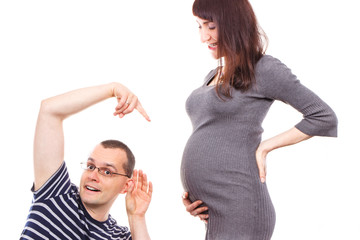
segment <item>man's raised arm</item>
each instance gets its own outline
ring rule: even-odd
[[[136,109],[143,115],[146,120],[151,121],[135,95],[124,86],[118,83],[111,83],[103,85],[79,89],[47,99],[42,101],[37,122],[34,141],[34,191],[38,190],[58,169],[64,161],[64,145],[63,120],[71,115],[81,111],[99,102],[112,97],[116,97],[118,101],[114,114],[116,116],[122,117]]]

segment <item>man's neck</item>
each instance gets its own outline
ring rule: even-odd
[[[86,210],[92,218],[100,222],[103,222],[107,220],[109,216],[109,214],[110,208],[106,206],[97,206],[87,205],[86,203],[82,202],[82,203]]]

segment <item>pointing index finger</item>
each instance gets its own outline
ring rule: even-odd
[[[138,103],[136,107],[135,107],[138,111],[146,120],[150,122],[151,121],[148,115],[145,110],[142,106],[140,102],[138,100]]]

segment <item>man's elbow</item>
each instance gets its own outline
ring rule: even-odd
[[[45,99],[41,101],[39,113],[39,117],[52,118],[54,118],[62,120],[66,117],[60,112],[59,111],[59,107],[55,105],[57,103],[50,98],[49,99]]]

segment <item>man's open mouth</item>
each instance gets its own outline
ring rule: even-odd
[[[91,191],[97,192],[101,191],[100,190],[90,186],[85,186],[85,188]]]

